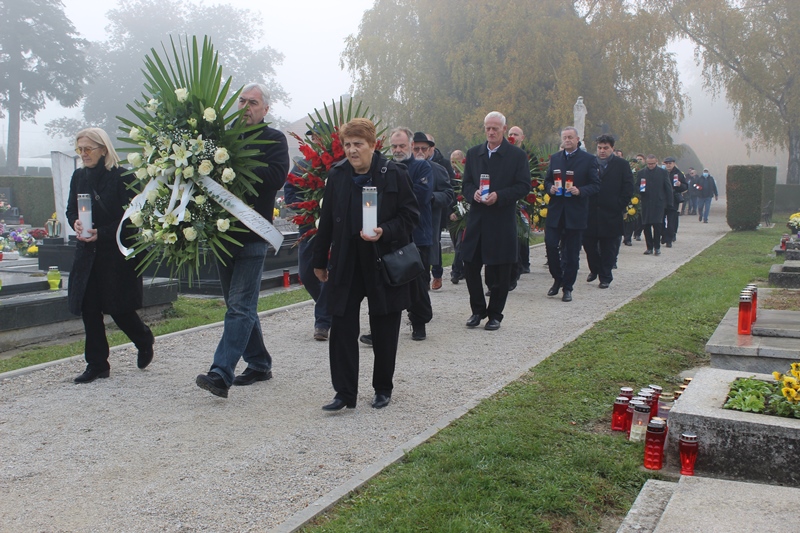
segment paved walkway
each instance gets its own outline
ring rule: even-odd
[[[466,285],[446,283],[442,290],[431,294],[435,316],[424,342],[411,341],[409,328],[402,329],[393,400],[388,408],[378,411],[370,408],[371,351],[362,348],[361,391],[358,408],[329,415],[319,408],[332,398],[326,344],[312,340],[312,308],[303,304],[261,315],[266,342],[274,358],[274,380],[233,390],[225,401],[195,387],[194,376],[207,370],[222,329],[219,324],[157,338],[155,362],[143,372],[135,368],[135,349],[129,346],[112,351],[111,378],[79,386],[71,381],[85,366],[79,357],[33,371],[0,375],[0,494],[0,531],[289,531],[424,440],[573,339],[611,311],[625,304],[721,237],[727,231],[723,203],[714,203],[709,225],[688,216],[682,217],[677,243],[658,257],[643,255],[644,241],[622,248],[612,287],[605,291],[585,282],[586,266],[582,266],[571,304],[544,295],[552,282],[544,266],[543,247],[532,249],[532,273],[525,275],[509,298],[502,327],[497,333],[463,327],[470,313]]]

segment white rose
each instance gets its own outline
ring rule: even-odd
[[[133,126],[130,130],[129,135],[131,139],[135,141],[139,141],[141,138],[139,129]]]
[[[199,205],[203,205],[206,201],[206,197],[202,195],[199,195],[194,197],[194,201]]]
[[[194,176],[194,167],[190,166],[187,166],[183,171],[183,176],[187,178],[190,178]]]
[[[148,229],[142,231],[142,238],[144,242],[150,242],[153,240],[154,234],[152,230]]]
[[[227,219],[218,219],[217,222],[217,229],[221,232],[226,232],[230,227],[230,220],[226,218]]]
[[[146,199],[148,203],[154,204],[156,201],[158,197],[158,190],[156,189],[151,189],[147,194]]]
[[[213,163],[209,160],[203,160],[199,166],[198,171],[200,175],[206,176],[210,174],[213,170]]]
[[[217,117],[216,113],[214,109],[210,107],[209,107],[204,110],[203,117],[207,122],[213,122]]]
[[[171,233],[166,233],[163,237],[164,242],[168,244],[173,244],[177,242],[177,235],[173,232],[169,232]]]
[[[215,152],[214,157],[214,161],[218,164],[222,164],[226,162],[230,157],[227,150],[223,147],[224,148],[218,148]]]
[[[196,230],[192,227],[188,227],[188,228],[183,229],[183,234],[187,241],[194,241],[197,237],[198,235]]]
[[[143,219],[143,215],[141,211],[137,211],[133,213],[132,213],[130,217],[131,222],[132,222],[135,226],[140,227],[142,226],[144,221]]]
[[[135,173],[136,177],[141,181],[148,177],[148,171],[146,168],[142,167],[142,168],[137,169]]]
[[[143,161],[141,153],[136,152],[132,152],[127,154],[127,160],[132,166],[137,168],[141,166]]]
[[[178,101],[180,102],[184,102],[187,100],[188,96],[188,90],[185,88],[179,88],[174,91]]]
[[[223,171],[222,176],[222,182],[225,183],[230,183],[234,179],[236,174],[235,173],[231,168],[227,168]]]

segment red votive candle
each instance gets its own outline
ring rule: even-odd
[[[679,450],[681,465],[681,475],[685,475],[690,476],[694,475],[694,469],[699,447],[697,436],[692,433],[684,433],[680,436],[679,443]]]
[[[752,294],[748,291],[743,291],[740,295],[739,303],[738,322],[738,335],[751,335],[752,317]]]
[[[618,396],[615,400],[612,413],[611,426],[612,431],[625,431],[625,426],[626,415],[629,399],[623,396]]]
[[[644,462],[644,467],[651,470],[660,470],[663,465],[664,444],[666,435],[666,425],[661,420],[652,420],[647,427],[645,439]]]

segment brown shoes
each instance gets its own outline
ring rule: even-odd
[[[440,290],[442,287],[442,278],[433,278],[431,285],[431,290]]]

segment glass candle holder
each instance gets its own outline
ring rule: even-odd
[[[633,388],[629,387],[621,387],[620,389],[619,396],[623,396],[628,398],[629,400],[633,398]]]
[[[574,171],[568,170],[566,173],[565,183],[564,196],[567,197],[571,197],[572,195],[568,190],[573,186],[574,182]]]
[[[49,286],[49,290],[58,290],[60,287],[61,279],[61,275],[59,270],[57,266],[49,266],[47,274],[47,279]]]
[[[645,438],[644,463],[644,467],[651,470],[658,470],[662,469],[663,465],[664,445],[666,436],[666,426],[662,421],[656,420],[652,420],[647,426]]]
[[[643,398],[646,404],[651,411],[649,418],[648,416],[648,420],[657,414],[653,411],[654,405],[654,396],[653,392],[649,389],[642,389],[638,394],[639,397]]]
[[[490,192],[490,174],[481,174],[479,180],[481,199],[482,202],[486,201],[487,198]]]
[[[554,179],[554,183],[557,189],[555,195],[557,196],[561,196],[564,194],[563,187],[562,174],[560,169],[554,169],[553,174]]]
[[[692,433],[684,433],[680,436],[679,443],[679,451],[681,466],[681,475],[685,475],[690,476],[694,475],[694,468],[699,448],[698,439],[696,435]]]
[[[83,227],[83,231],[81,233],[81,237],[88,238],[92,235],[88,232],[92,227],[92,209],[91,198],[89,194],[78,194],[77,198],[78,218]]]
[[[752,295],[747,291],[743,291],[740,295],[739,301],[738,322],[738,335],[751,335],[752,331],[751,329],[752,311]]]
[[[363,187],[362,192],[362,232],[369,237],[374,237],[378,234],[375,231],[378,225],[377,220],[377,187]]]
[[[643,400],[633,399],[629,401],[626,411],[625,426],[626,435],[629,440],[634,410],[636,405],[645,405]]]
[[[745,288],[745,290],[750,290],[752,298],[751,313],[751,324],[756,322],[757,318],[758,296],[758,287],[754,284],[748,284]]]
[[[625,431],[625,421],[629,398],[622,396],[618,396],[615,400],[612,413],[611,426],[612,431]]]
[[[674,395],[671,393],[664,393],[659,397],[658,417],[668,419],[669,413],[674,405]]]
[[[654,405],[653,406],[653,416],[658,416],[659,404],[661,395],[663,391],[663,387],[656,385],[651,384],[647,387],[654,391],[653,392],[654,399],[653,400]]]
[[[634,407],[633,417],[632,419],[629,440],[633,442],[639,442],[644,440],[647,426],[649,422],[650,412],[650,407],[645,404],[636,404]]]

